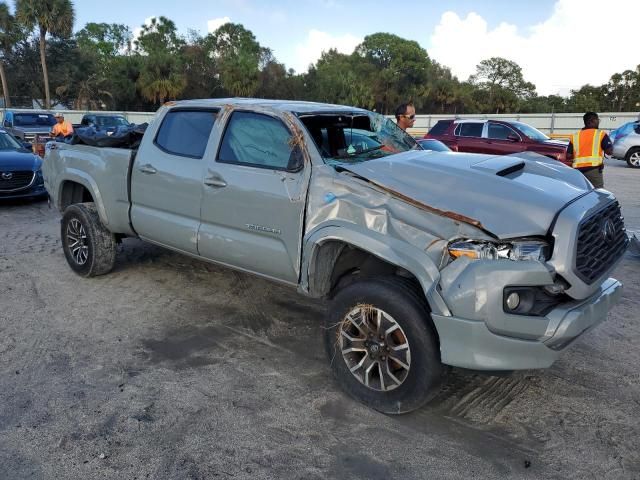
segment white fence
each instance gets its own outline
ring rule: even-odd
[[[90,113],[103,114],[114,114],[123,115],[129,122],[138,124],[151,121],[155,114],[155,112],[136,112],[114,111],[90,111],[68,110],[61,110],[60,112],[64,114],[66,120],[74,124],[79,124],[83,116]],[[29,112],[34,110],[28,109],[16,109],[8,108],[7,110],[18,112]],[[4,110],[0,111],[2,122],[4,119]]]
[[[568,134],[583,127],[582,113],[549,113],[547,114],[500,114],[478,115],[453,115],[449,114],[417,115],[414,127],[408,131],[414,135],[423,135],[440,120],[456,118],[509,120],[522,121],[548,134]],[[63,110],[65,118],[72,123],[80,123],[82,116],[88,113],[115,114],[122,114],[129,122],[138,123],[150,122],[156,112],[120,112]],[[607,130],[612,130],[628,122],[639,119],[639,112],[608,112],[599,114],[601,120],[600,128]],[[14,111],[31,111],[28,109],[10,109]],[[4,117],[4,111],[0,111],[3,121]]]
[[[520,121],[528,124],[547,134],[568,134],[583,128],[583,113],[549,113],[547,114],[500,114],[478,115],[416,115],[416,121],[410,133],[414,135],[424,134],[440,120],[457,118],[476,119],[490,119],[512,121]],[[606,112],[599,113],[600,121],[600,128],[607,130],[613,130],[627,122],[639,120],[639,112]]]

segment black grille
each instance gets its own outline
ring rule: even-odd
[[[15,171],[5,172],[0,170],[0,191],[10,191],[20,189],[26,187],[33,181],[34,171]]]
[[[618,202],[613,202],[582,221],[579,227],[576,257],[576,272],[578,277],[588,284],[592,283],[608,270],[625,252],[628,242],[623,219]]]

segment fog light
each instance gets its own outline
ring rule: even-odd
[[[514,310],[519,306],[520,302],[520,297],[518,293],[517,292],[513,292],[509,294],[507,298],[506,303],[509,309]]]

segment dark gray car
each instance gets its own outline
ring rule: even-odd
[[[20,140],[27,142],[33,142],[37,134],[47,136],[51,130],[56,121],[52,113],[44,111],[6,111],[4,115],[4,119],[3,123],[4,129]]]

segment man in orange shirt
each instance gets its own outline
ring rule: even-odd
[[[604,162],[604,154],[611,155],[613,152],[613,145],[609,137],[604,131],[599,129],[599,118],[596,112],[588,112],[583,116],[584,128],[572,135],[568,150],[568,154],[573,154],[573,167],[581,171],[586,178],[592,183],[595,188],[604,188],[603,174]]]
[[[54,116],[57,122],[53,127],[50,133],[51,136],[56,137],[63,136],[61,137],[66,137],[73,134],[73,127],[71,123],[64,120],[64,117],[62,113],[56,113]]]

